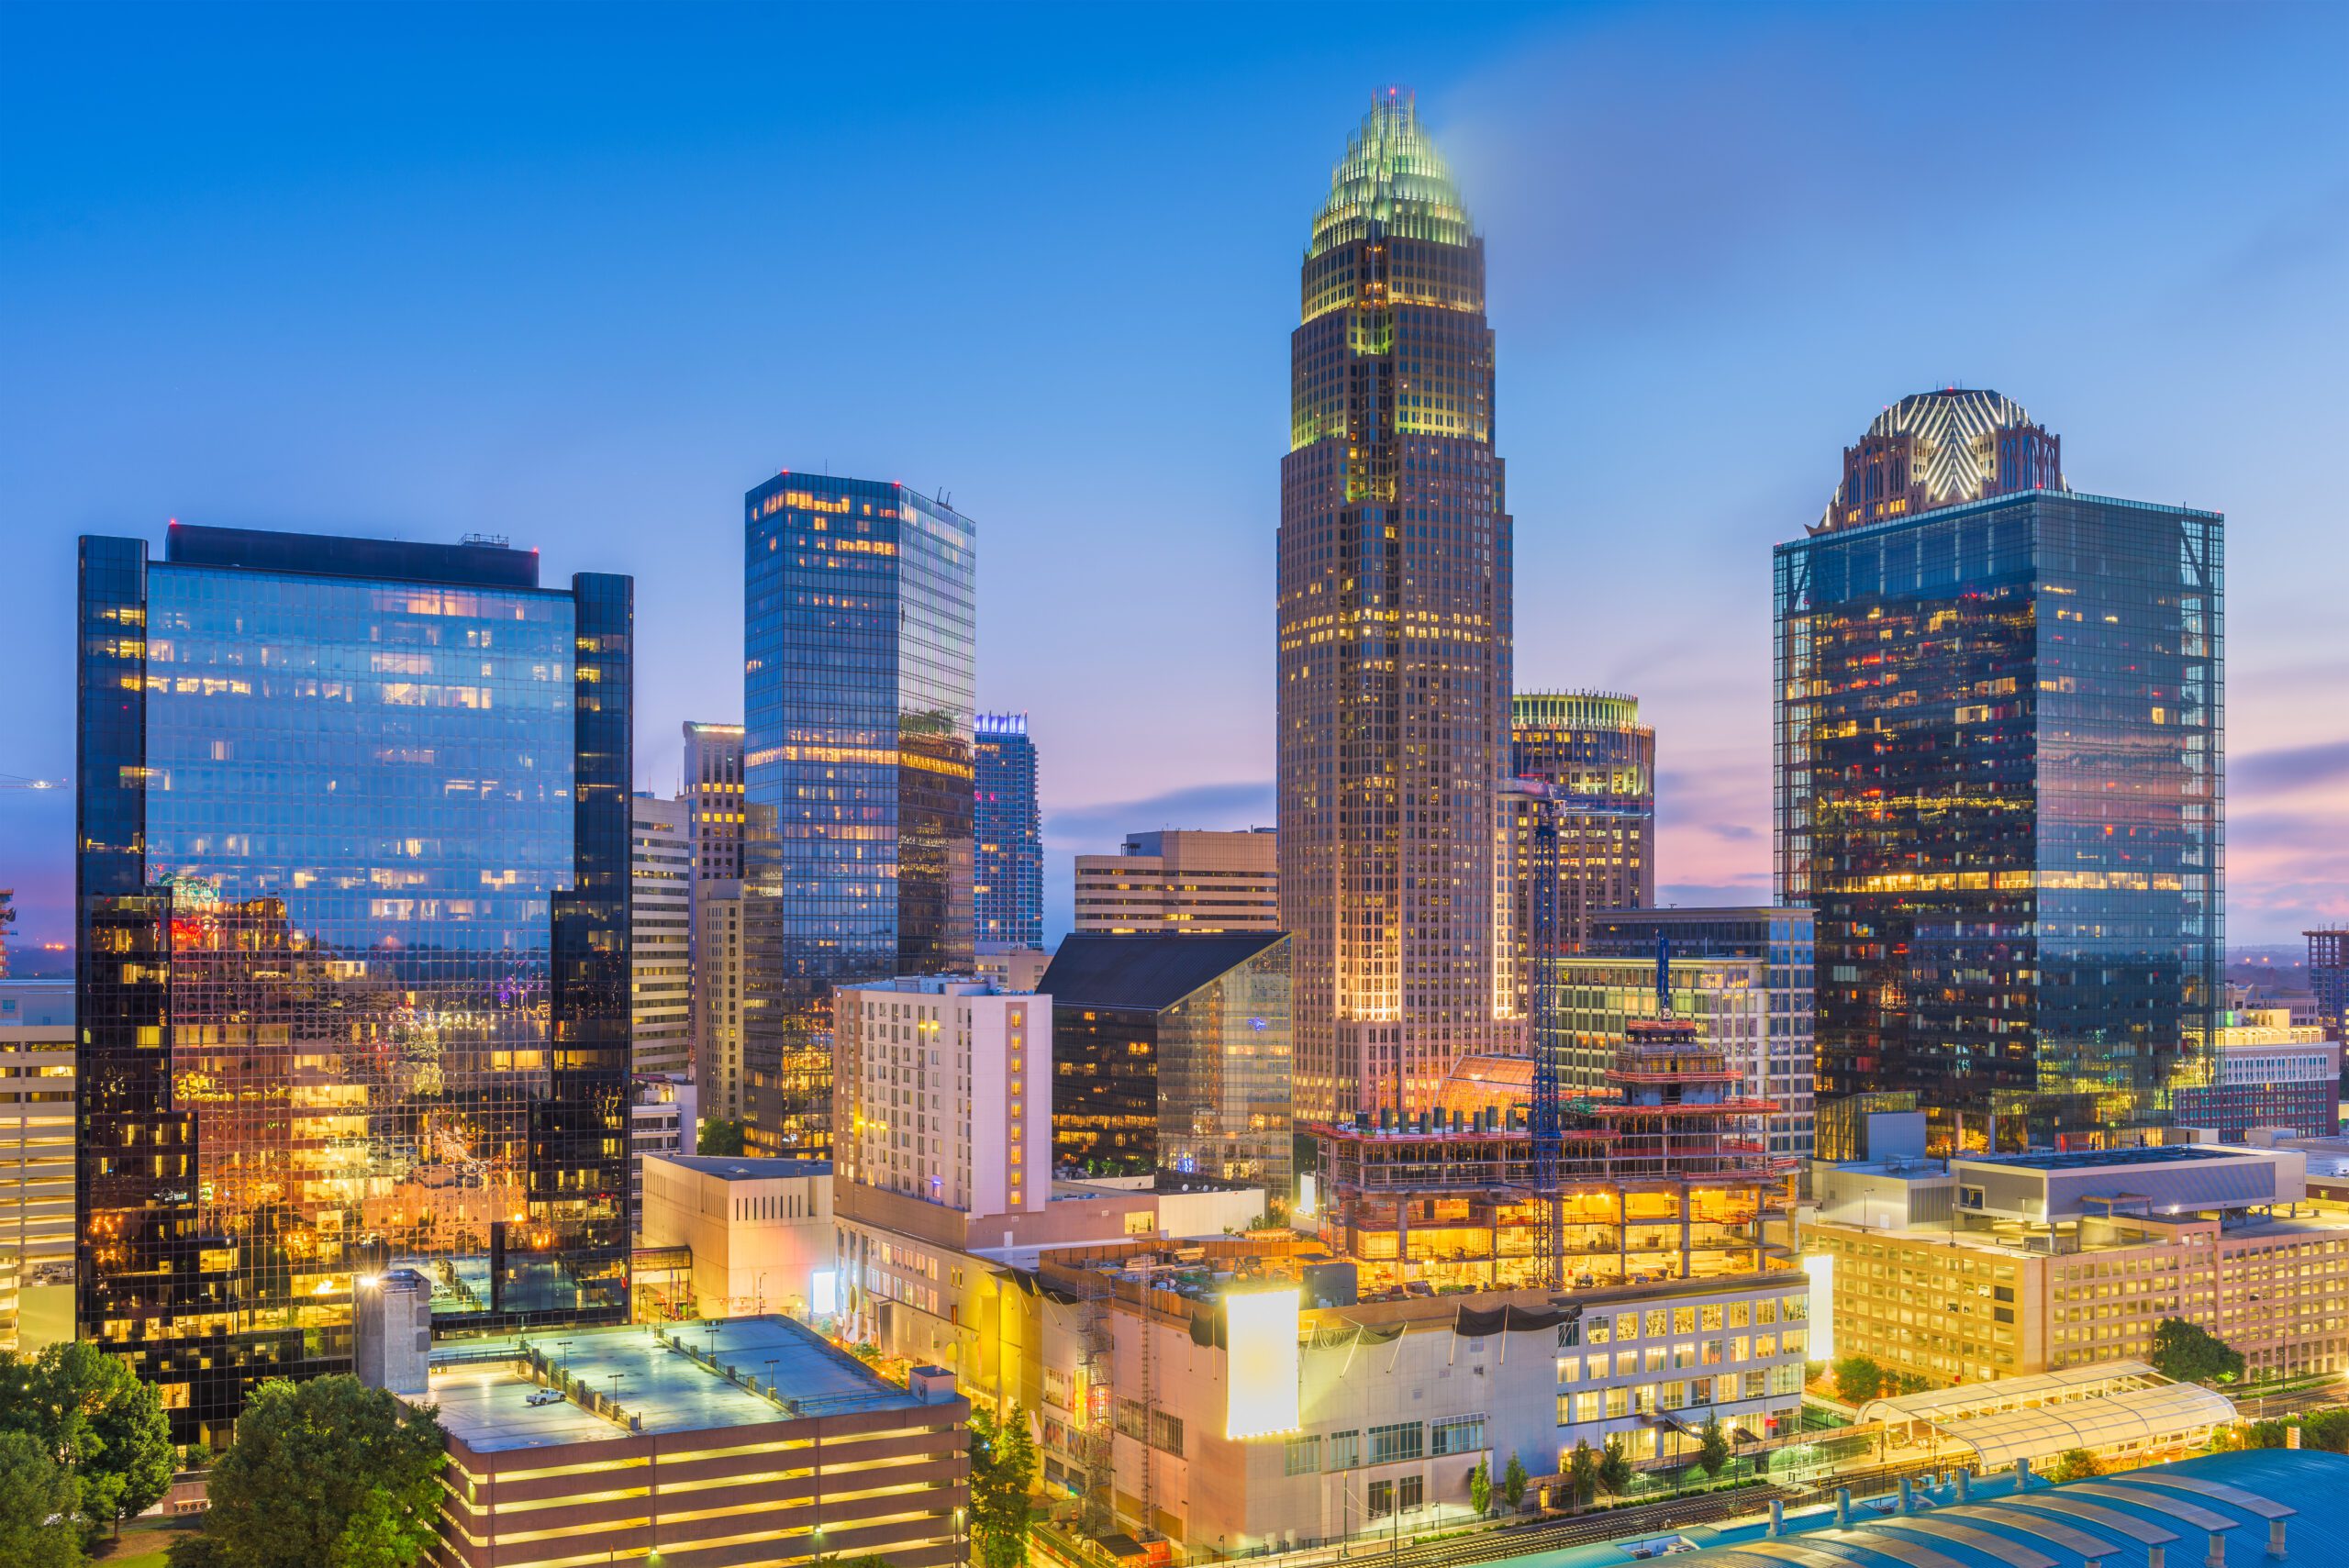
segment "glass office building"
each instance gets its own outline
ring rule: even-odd
[[[2222,1000],[2223,533],[2218,514],[2074,494],[2048,468],[2054,439],[1996,394],[1955,391],[1904,400],[1873,425],[1820,526],[1776,550],[1777,851],[1780,896],[1816,912],[1819,1095],[1912,1090],[1933,1116],[1937,1140],[2080,1143],[2169,1121],[2173,1090],[2201,1085],[2210,1069],[2191,1042],[2210,1038]]]
[[[437,1332],[624,1319],[628,1311],[627,1052],[632,585],[626,577],[579,575],[567,591],[539,587],[536,552],[173,527],[161,562],[138,539],[84,538],[80,551],[78,1329],[161,1386],[179,1440],[219,1442],[258,1380],[351,1370],[353,1277],[406,1265],[429,1278]]]
[[[829,1152],[833,987],[902,975],[970,973],[974,962],[975,531],[971,520],[896,484],[784,473],[746,495],[744,1051],[748,1145],[753,1154],[821,1157]]]
[[[1158,1171],[1260,1182],[1276,1197],[1289,1195],[1292,1172],[1292,951],[1286,934],[1273,932],[1213,936],[1073,934],[1063,940],[1037,989],[1053,1003],[1053,1154],[1055,1165],[1092,1173],[1144,1174]]]
[[[979,714],[975,720],[975,856],[974,898],[977,942],[1038,950],[1043,945],[1042,871],[1037,754],[1024,714]]]

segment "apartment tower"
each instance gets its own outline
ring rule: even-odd
[[[1349,143],[1310,229],[1301,271],[1301,323],[1292,335],[1292,448],[1283,461],[1277,574],[1277,780],[1282,926],[1296,934],[1296,1105],[1300,1120],[1376,1107],[1425,1108],[1453,1060],[1495,1041],[1495,787],[1507,770],[1511,689],[1511,526],[1494,436],[1494,339],[1484,316],[1485,253],[1448,169],[1421,128],[1408,95],[1379,93]]]

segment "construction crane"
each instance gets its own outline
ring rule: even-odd
[[[1560,869],[1561,857],[1555,801],[1544,797],[1535,813],[1531,873],[1532,887],[1528,961],[1532,971],[1533,1071],[1529,1120],[1535,1162],[1536,1194],[1542,1206],[1542,1252],[1547,1289],[1564,1289],[1563,1202],[1560,1175],[1563,1121],[1556,1045],[1557,962],[1565,941]]]

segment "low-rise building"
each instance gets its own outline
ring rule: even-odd
[[[1531,1476],[1556,1475],[1579,1440],[1597,1449],[1620,1437],[1635,1462],[1688,1453],[1709,1417],[1759,1439],[1794,1430],[1800,1410],[1809,1302],[1799,1274],[1776,1273],[1556,1296],[1538,1290],[1307,1307],[1306,1292],[1323,1299],[1331,1260],[1316,1247],[1253,1237],[1172,1249],[1139,1245],[1045,1255],[1037,1265],[1043,1363],[1041,1447],[1047,1486],[1069,1494],[1092,1529],[1154,1529],[1192,1550],[1238,1552],[1321,1544],[1368,1532],[1416,1532],[1470,1517],[1469,1475],[1480,1462],[1499,1474],[1514,1455]]]
[[[718,1318],[772,1311],[816,1317],[831,1311],[833,1183],[829,1162],[785,1159],[674,1154],[646,1156],[640,1239],[646,1249],[687,1249],[692,1258],[690,1296],[668,1304],[664,1316]]]
[[[942,1568],[966,1561],[969,1407],[942,1372],[917,1368],[910,1389],[894,1386],[796,1323],[772,1316],[660,1329],[551,1329],[546,1337],[447,1342],[435,1349],[426,1398],[438,1406],[449,1453],[438,1561],[442,1568],[564,1568],[616,1559],[676,1568],[790,1568],[822,1561],[884,1559],[898,1568]]]
[[[2209,1129],[2220,1141],[2241,1141],[2255,1128],[2276,1128],[2299,1137],[2330,1137],[2338,1135],[2342,1047],[2315,1024],[2296,1024],[2288,1008],[2261,1008],[2224,1012],[2210,1056],[2211,1081],[2208,1085],[2178,1088],[2173,1095],[2173,1118],[2178,1126]]]
[[[2166,1317],[2194,1321],[2243,1353],[2252,1377],[2332,1373],[2349,1368],[2349,1217],[2309,1198],[2301,1152],[2207,1145],[1969,1156],[1946,1162],[1898,1156],[1856,1165],[1819,1164],[1813,1175],[1820,1207],[1803,1241],[1833,1304],[1828,1332],[1837,1356],[1860,1355],[1937,1386],[2061,1369],[2119,1358],[2151,1359],[2154,1329]]]

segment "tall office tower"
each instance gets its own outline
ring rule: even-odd
[[[630,800],[631,947],[631,1071],[638,1073],[688,1074],[694,1061],[691,929],[694,883],[688,802],[638,795]]]
[[[1593,909],[1647,907],[1654,903],[1655,744],[1653,728],[1640,723],[1637,698],[1614,693],[1520,693],[1513,697],[1509,773],[1515,777],[1544,780],[1558,814],[1561,908],[1570,924],[1569,940],[1578,943]]]
[[[1270,828],[1252,828],[1245,831],[1166,830],[1129,834],[1117,855],[1081,855],[1074,858],[1074,929],[1081,933],[1128,935],[1164,932],[1207,936],[1280,930],[1279,874],[1276,834]]]
[[[2311,991],[2315,998],[2320,1024],[2327,1040],[2340,1041],[2349,1038],[2349,929],[2311,929],[2303,933],[2309,943],[2309,965]]]
[[[1302,266],[1302,323],[1292,336],[1292,450],[1283,461],[1277,595],[1277,765],[1282,926],[1295,934],[1297,1111],[1303,1121],[1373,1107],[1428,1106],[1452,1061],[1495,1040],[1495,784],[1507,770],[1511,687],[1511,521],[1505,509],[1503,464],[1494,452],[1494,339],[1484,315],[1484,251],[1447,168],[1419,126],[1410,98],[1390,92],[1376,98],[1333,172],[1330,194],[1313,222]]]
[[[1846,479],[1817,528],[1776,550],[1777,848],[1780,899],[1816,912],[1819,1096],[1913,1090],[1933,1115],[1936,1141],[2008,1145],[2091,1141],[2167,1122],[2173,1089],[2204,1084],[2222,989],[2223,519],[2212,513],[2075,494],[2054,469],[2054,439],[1994,392],[1953,389],[1905,398],[1878,417],[1845,461]]]
[[[682,800],[687,803],[696,881],[732,881],[741,879],[744,828],[743,726],[688,721],[683,724]]]
[[[980,714],[974,719],[974,817],[975,855],[974,887],[976,941],[999,947],[1036,949],[1042,945],[1042,860],[1037,757],[1025,714]]]
[[[785,473],[746,495],[745,981],[744,1044],[750,1152],[823,1158],[829,1151],[832,994],[837,985],[909,975],[970,973],[974,956],[973,895],[975,531],[971,520],[896,484]]]
[[[430,1281],[434,1329],[464,1330],[625,1320],[629,1256],[627,1165],[632,585],[627,577],[577,574],[567,590],[540,587],[536,552],[473,541],[449,546],[174,526],[161,562],[138,539],[84,537],[79,554],[78,1330],[161,1387],[177,1440],[221,1443],[256,1380],[351,1371],[353,1276],[409,1266]]]
[[[694,895],[694,1078],[696,1084],[699,1114],[707,1118],[743,1121],[747,1115],[747,1075],[744,1064],[745,929],[742,884],[739,881],[696,882]]]

